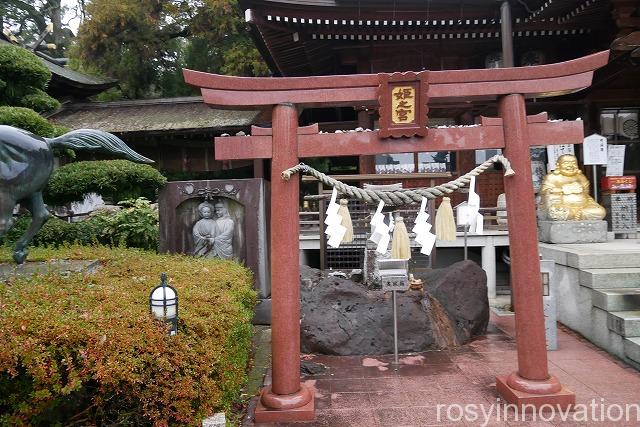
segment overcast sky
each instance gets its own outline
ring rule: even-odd
[[[67,23],[68,20],[69,27],[73,32],[76,36],[77,34],[78,27],[80,23],[80,18],[71,19],[74,15],[73,10],[63,18],[63,22]],[[62,5],[71,9],[75,8],[77,5],[77,1],[73,0],[62,0]]]

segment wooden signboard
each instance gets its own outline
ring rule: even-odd
[[[419,73],[411,72],[387,74],[378,74],[379,80],[378,93],[380,124],[379,137],[384,138],[391,137],[395,138],[416,136],[423,137],[427,135],[427,128],[428,74],[427,70]]]

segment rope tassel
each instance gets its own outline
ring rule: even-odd
[[[353,227],[351,218],[350,213],[348,209],[348,199],[340,199],[340,206],[338,210],[338,214],[342,217],[341,225],[347,229],[342,239],[342,243],[351,243],[353,240]]]
[[[410,241],[408,233],[402,217],[397,217],[395,221],[395,228],[394,226],[392,241],[391,258],[396,259],[411,259],[410,245]]]
[[[438,208],[435,219],[436,231],[436,236],[438,240],[452,241],[456,240],[456,226],[453,211],[449,197],[443,197],[443,201]]]

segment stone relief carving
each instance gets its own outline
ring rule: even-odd
[[[206,200],[211,200],[217,197],[237,198],[238,190],[233,185],[227,184],[222,188],[201,188],[196,191],[194,184],[188,183],[180,187],[180,192],[185,195],[190,196],[198,196],[203,198]]]
[[[221,198],[213,198],[211,203],[208,198],[197,207],[200,218],[194,225],[192,231],[194,243],[193,255],[202,257],[206,257],[226,259],[232,259],[234,251],[233,241],[235,222],[231,217],[225,200]]]

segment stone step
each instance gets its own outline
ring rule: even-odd
[[[640,337],[636,337],[632,338],[626,338],[624,341],[624,352],[627,357],[635,362],[640,364]]]
[[[553,244],[539,243],[540,252],[544,259],[552,259],[558,264],[580,269],[637,268],[640,264],[640,245],[638,245],[636,240],[622,239],[618,239],[606,243],[580,244]]]
[[[604,268],[602,269],[591,269],[581,270],[579,278],[580,285],[594,289],[630,288],[640,287],[640,268]]]
[[[640,288],[616,288],[596,289],[592,290],[592,305],[609,312],[620,311],[625,311],[640,310]]]
[[[634,311],[628,311],[612,312],[608,313],[607,323],[608,329],[624,337],[640,337],[640,310],[636,310]]]

